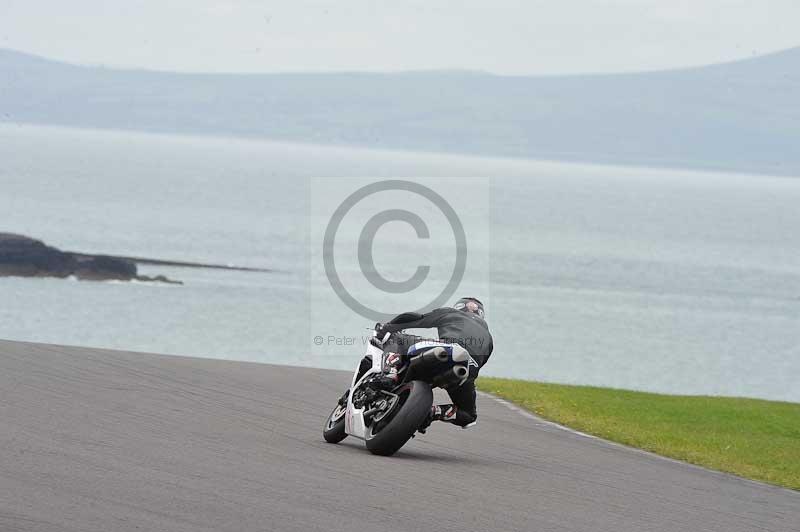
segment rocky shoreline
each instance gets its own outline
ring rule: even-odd
[[[151,276],[139,275],[137,261],[128,258],[67,252],[47,245],[42,241],[21,235],[8,233],[0,233],[0,276],[65,278],[74,277],[80,280],[95,281],[106,281],[110,280],[156,282],[171,284],[184,284],[178,280],[171,279],[163,275]]]

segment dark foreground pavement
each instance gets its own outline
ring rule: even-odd
[[[479,426],[466,432],[443,424],[412,441],[392,459],[372,456],[352,437],[335,446],[322,442],[322,423],[350,376],[333,371],[8,342],[0,341],[0,531],[302,531],[523,531],[721,531],[800,531],[800,494],[663,459],[562,430],[514,411],[486,397],[479,398]]]

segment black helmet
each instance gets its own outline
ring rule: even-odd
[[[484,306],[477,298],[471,297],[460,298],[454,305],[453,308],[466,312],[474,313],[483,319],[485,315]]]

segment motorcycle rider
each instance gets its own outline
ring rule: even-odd
[[[384,339],[387,333],[392,333],[384,348],[389,352],[397,356],[387,356],[389,367],[386,378],[390,386],[397,378],[397,373],[409,348],[416,343],[425,339],[400,332],[407,329],[437,328],[439,341],[458,344],[465,348],[470,356],[468,365],[469,373],[465,382],[445,388],[453,404],[433,405],[430,417],[423,430],[433,421],[445,421],[465,428],[475,423],[477,416],[475,380],[480,370],[490,358],[493,350],[493,340],[486,322],[484,306],[476,297],[465,297],[458,300],[452,308],[447,307],[439,308],[424,314],[410,312],[401,314],[384,324],[376,324],[377,338]],[[358,379],[372,366],[372,359],[367,355],[361,362]]]

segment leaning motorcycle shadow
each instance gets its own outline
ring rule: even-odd
[[[423,440],[415,441],[404,447],[389,457],[373,455],[364,447],[363,443],[356,440],[345,440],[335,446],[343,452],[346,448],[348,454],[358,454],[364,456],[368,456],[381,461],[422,462],[428,463],[490,465],[491,461],[487,460],[468,452],[455,451],[451,446]]]

